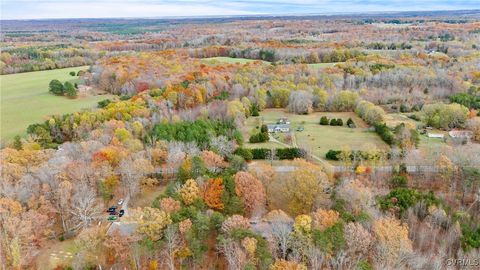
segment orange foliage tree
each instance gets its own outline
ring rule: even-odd
[[[251,216],[253,212],[257,210],[261,210],[265,206],[266,202],[266,197],[264,188],[262,184],[256,177],[249,173],[241,171],[235,174],[234,178],[235,182],[235,191],[238,197],[242,198],[245,208],[247,214]]]
[[[220,178],[214,178],[208,180],[205,185],[203,195],[204,200],[208,207],[209,207],[216,210],[222,210],[224,209],[224,205],[221,198],[223,193],[223,180]]]

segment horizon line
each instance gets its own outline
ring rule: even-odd
[[[138,16],[106,17],[76,17],[54,18],[38,18],[0,19],[0,21],[36,21],[59,20],[96,20],[123,19],[148,19],[152,20],[159,19],[198,19],[221,18],[243,18],[256,17],[260,18],[265,17],[298,17],[331,16],[354,15],[375,15],[390,14],[388,15],[398,14],[418,12],[418,13],[441,12],[459,12],[463,11],[474,12],[479,12],[480,16],[480,8],[467,9],[464,8],[460,9],[446,9],[424,10],[394,11],[386,11],[378,10],[380,11],[337,12],[315,13],[268,13],[260,14],[262,13],[222,15],[202,15],[180,16],[159,16],[151,17],[153,16],[144,17]]]

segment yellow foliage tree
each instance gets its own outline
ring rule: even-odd
[[[402,253],[407,253],[412,251],[412,243],[408,236],[409,230],[407,225],[402,225],[399,220],[392,218],[383,218],[374,221],[372,226],[373,232],[376,237],[377,241],[376,250],[377,259],[382,262],[393,263],[397,260]]]
[[[153,241],[158,241],[163,235],[163,231],[168,225],[172,223],[172,221],[169,214],[163,211],[156,208],[146,207],[139,212],[137,212],[133,218],[136,220],[138,225],[137,230],[139,233],[146,236]]]
[[[305,215],[300,215],[295,218],[294,229],[297,232],[307,233],[311,232],[312,226],[312,218],[308,215],[303,214]]]
[[[190,179],[186,181],[186,182],[181,188],[180,193],[182,200],[186,205],[189,205],[193,203],[195,199],[199,198],[200,190],[197,183],[196,183],[194,179]]]
[[[324,201],[328,200],[328,195],[324,192],[327,187],[331,186],[326,175],[320,166],[313,164],[301,159],[296,159],[293,163],[293,165],[298,168],[288,176],[284,188],[284,192],[287,198],[289,213],[295,215],[310,212],[317,201]]]

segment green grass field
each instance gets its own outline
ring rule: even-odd
[[[346,146],[354,150],[365,150],[374,147],[381,149],[387,149],[388,147],[380,138],[377,134],[372,131],[367,130],[368,125],[352,112],[317,112],[307,115],[299,115],[287,113],[282,109],[269,109],[261,112],[259,117],[251,117],[247,119],[243,132],[246,142],[251,134],[262,122],[266,124],[271,123],[275,123],[278,118],[283,117],[287,117],[291,122],[291,128],[294,132],[297,145],[303,148],[309,149],[312,153],[320,158],[324,158],[329,149],[339,150]],[[345,124],[349,117],[356,123],[357,128],[352,129],[345,126],[341,127],[323,126],[319,125],[319,121],[322,116],[326,116],[329,118],[341,118]],[[271,142],[266,143],[256,144],[247,143],[245,147],[269,147],[276,146]],[[298,126],[304,127],[304,131],[295,131]],[[279,144],[278,147],[284,147]]]
[[[237,63],[240,64],[244,64],[252,62],[259,61],[263,62],[265,64],[270,64],[270,62],[259,60],[255,60],[243,58],[220,57],[219,57],[213,57],[209,58],[203,58],[201,61],[204,63],[211,64],[224,63],[233,64]]]
[[[78,111],[84,108],[94,108],[97,102],[111,96],[96,96],[80,97],[76,99],[71,99],[61,96],[54,96],[48,92],[48,85],[51,80],[57,79],[63,82],[68,81],[76,82],[79,79],[68,74],[71,71],[79,71],[88,67],[76,67],[71,68],[43,71],[5,75],[0,76],[0,102],[1,106],[0,113],[0,139],[2,144],[16,135],[24,135],[28,125],[45,120],[48,115],[68,113]]]

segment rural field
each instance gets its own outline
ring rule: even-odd
[[[260,61],[265,64],[270,64],[270,62],[261,60],[255,60],[243,58],[222,57],[211,57],[209,58],[204,58],[201,60],[203,63],[214,64],[221,64],[225,63],[232,64],[237,64],[235,63],[241,64],[252,63],[250,62]]]
[[[258,60],[243,58],[221,57],[211,57],[209,58],[205,58],[201,59],[202,63],[211,64],[221,64],[225,63],[232,64],[238,63],[236,64],[244,64],[253,62],[258,61],[260,61],[265,64],[271,64],[270,62],[262,60]],[[343,62],[335,62],[333,63],[323,63],[307,64],[308,67],[315,69],[325,68],[327,67],[331,67]]]
[[[59,114],[74,112],[84,108],[90,108],[95,106],[97,102],[108,97],[103,95],[99,96],[80,97],[76,99],[69,99],[63,96],[54,96],[48,92],[48,87],[50,80],[57,79],[62,82],[67,81],[75,82],[79,78],[69,75],[69,72],[73,71],[77,72],[88,67],[87,66],[70,68],[5,75],[0,76],[0,82],[1,88],[0,92],[1,114],[1,118],[0,139],[2,143],[6,140],[13,138],[17,134],[24,135],[28,125],[45,120],[46,115]]]
[[[317,112],[307,115],[298,115],[289,113],[282,109],[268,109],[261,112],[260,116],[247,119],[246,126],[243,133],[246,141],[254,129],[262,123],[268,124],[276,122],[278,118],[287,117],[291,123],[291,130],[294,132],[296,145],[310,150],[316,156],[323,159],[325,155],[330,149],[339,150],[346,146],[354,150],[365,150],[374,146],[380,149],[387,149],[388,147],[378,136],[375,132],[368,130],[368,125],[355,114],[351,112]],[[323,115],[329,118],[341,118],[345,124],[349,117],[355,122],[357,128],[352,129],[345,126],[339,127],[325,126],[319,125],[319,120]],[[275,142],[268,142],[264,143],[246,143],[246,147],[251,148],[261,148],[259,147],[271,148]],[[303,127],[304,131],[295,131],[299,127]],[[282,138],[281,133],[273,136]],[[277,143],[277,147],[286,147]]]

